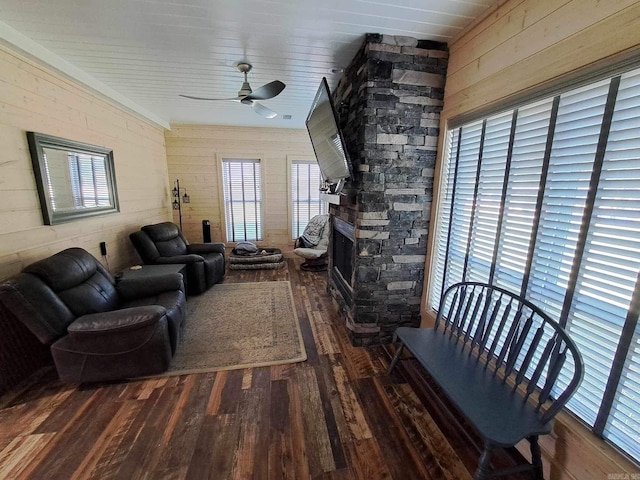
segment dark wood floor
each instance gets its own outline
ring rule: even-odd
[[[283,270],[229,271],[224,283],[284,280],[290,279],[309,359],[303,363],[214,373],[168,377],[102,385],[65,386],[56,381],[55,371],[45,371],[14,393],[9,405],[0,411],[0,478],[72,479],[308,479],[469,479],[477,464],[478,452],[431,399],[420,381],[406,382],[419,375],[408,360],[390,377],[385,374],[390,357],[386,347],[356,348],[349,343],[344,325],[326,289],[325,274],[299,272],[299,260],[290,258]]]

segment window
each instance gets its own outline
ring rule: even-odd
[[[291,162],[291,188],[292,210],[292,238],[295,239],[301,236],[306,226],[311,218],[316,215],[326,213],[327,209],[326,203],[320,197],[320,193],[319,189],[322,183],[322,178],[319,167],[316,162],[311,162],[295,160]]]
[[[26,132],[44,223],[50,226],[83,218],[119,212],[119,205],[116,184],[113,153],[110,149],[33,132]]]
[[[640,73],[638,69],[451,129],[447,136],[439,219],[428,303],[436,310],[444,288],[462,280],[488,281],[524,295],[563,324],[579,347],[585,363],[585,379],[567,406],[598,434],[640,461],[640,212]]]
[[[222,163],[223,171],[223,184],[225,217],[227,241],[231,242],[246,241],[261,241],[263,236],[262,213],[262,196],[260,160],[223,159]]]

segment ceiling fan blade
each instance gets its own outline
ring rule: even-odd
[[[283,82],[276,80],[262,86],[255,90],[245,98],[252,100],[265,100],[270,99],[280,94],[285,87],[285,85]]]
[[[277,113],[270,109],[252,100],[245,98],[240,102],[246,105],[250,105],[253,110],[260,115],[266,118],[275,118],[277,115]]]
[[[179,96],[190,99],[198,100],[215,101],[239,101],[243,99],[245,97],[224,98],[212,98],[198,97],[186,95],[179,94]]]

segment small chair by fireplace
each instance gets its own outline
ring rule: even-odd
[[[329,242],[329,214],[317,215],[311,219],[302,236],[296,240],[295,245],[294,253],[299,256],[306,260],[301,266],[301,270],[308,271],[318,272],[327,270],[327,253]]]

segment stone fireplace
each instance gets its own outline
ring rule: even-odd
[[[397,326],[419,326],[420,310],[436,154],[448,56],[446,44],[403,37],[369,34],[333,93],[352,164],[354,177],[347,184],[338,204],[330,207],[332,233],[329,249],[329,288],[344,313],[351,340],[356,346],[390,342]]]

